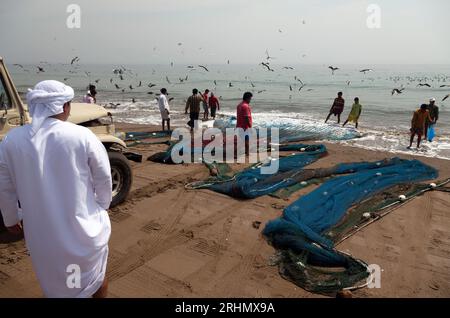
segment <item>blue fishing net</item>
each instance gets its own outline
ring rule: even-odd
[[[335,177],[322,184],[319,188],[300,198],[284,209],[282,217],[269,222],[263,232],[273,246],[283,251],[282,261],[284,270],[283,275],[305,289],[317,292],[326,292],[335,291],[351,286],[368,275],[366,268],[363,263],[334,249],[334,237],[327,236],[326,233],[343,221],[344,217],[351,207],[358,204],[384,190],[399,184],[414,182],[436,178],[438,174],[435,169],[416,160],[403,160],[396,157],[386,162],[340,164],[340,171],[354,172],[344,176]],[[342,271],[334,273],[319,271],[311,266],[342,267]],[[319,276],[327,277],[319,279]]]
[[[282,143],[303,141],[310,140],[348,140],[361,137],[361,134],[355,129],[351,127],[344,128],[339,125],[327,124],[320,122],[302,119],[298,119],[286,118],[275,116],[272,118],[261,118],[255,115],[254,117],[253,126],[256,128],[268,128],[268,137],[270,137],[270,128],[279,128],[279,142]],[[221,129],[232,128],[236,126],[236,116],[222,116],[214,121],[214,127]]]
[[[253,166],[238,173],[230,180],[215,183],[210,180],[205,182],[206,187],[214,191],[226,194],[238,198],[253,198],[271,193],[288,186],[292,185],[297,182],[295,178],[296,174],[300,173],[303,167],[310,164],[326,154],[327,151],[325,145],[306,145],[301,144],[297,145],[292,145],[286,148],[280,147],[280,151],[291,149],[302,149],[302,151],[285,157],[270,159],[278,161],[278,171],[274,174],[264,174],[262,169],[274,163],[269,162],[259,165]]]

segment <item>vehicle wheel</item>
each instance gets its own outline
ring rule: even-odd
[[[132,182],[132,170],[127,158],[123,154],[118,152],[110,151],[108,155],[111,167],[112,185],[112,201],[110,207],[113,207],[123,202],[126,198],[131,188]]]
[[[0,233],[4,232],[5,230],[6,232],[6,228],[4,224],[3,218],[0,212]]]

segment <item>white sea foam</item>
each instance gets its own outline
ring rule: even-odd
[[[450,140],[446,137],[435,137],[432,142],[422,141],[421,145],[419,149],[416,149],[417,139],[414,140],[412,148],[408,150],[410,134],[406,132],[404,132],[385,130],[370,130],[368,129],[363,132],[367,135],[365,137],[342,141],[331,141],[331,142],[348,145],[370,150],[385,151],[395,154],[406,154],[418,156],[431,157],[443,159],[450,159]]]
[[[410,150],[406,148],[409,144],[409,134],[407,126],[401,126],[397,128],[379,126],[375,127],[355,129],[351,123],[344,128],[336,123],[325,124],[322,118],[318,118],[312,115],[292,112],[288,113],[282,113],[275,111],[268,112],[253,112],[254,126],[259,127],[280,127],[286,135],[294,134],[297,138],[300,132],[304,139],[323,140],[348,145],[370,150],[386,151],[394,154],[398,153],[446,159],[450,159],[450,138],[439,135],[439,129],[433,142],[423,141],[420,149],[415,149],[416,140]],[[115,109],[110,110],[118,122],[153,125],[161,125],[161,119],[159,110],[155,100],[147,102],[124,102]],[[189,117],[179,110],[171,110],[171,122],[173,126],[186,126]],[[216,122],[220,128],[220,120],[224,126],[229,125],[231,118],[236,115],[233,111],[220,112]],[[333,117],[330,121],[334,121]]]

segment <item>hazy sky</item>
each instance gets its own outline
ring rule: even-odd
[[[223,64],[229,59],[231,63],[260,63],[264,58],[266,49],[277,58],[273,63],[344,64],[450,64],[450,17],[450,0],[369,0],[135,0],[0,0],[0,54],[8,63],[45,61],[54,62],[68,62],[72,56],[80,56],[80,63],[163,64],[173,62],[177,64],[188,63]],[[81,29],[67,29],[66,21],[69,14],[65,10],[70,3],[78,4],[81,9]],[[367,7],[374,2],[381,8],[381,29],[368,29],[366,22],[368,16]]]

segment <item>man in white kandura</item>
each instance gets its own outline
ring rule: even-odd
[[[170,131],[170,109],[167,98],[168,93],[166,88],[162,88],[160,91],[161,93],[158,99],[158,104],[161,115],[162,121],[162,129],[164,132],[165,128],[165,122],[167,122],[167,126],[169,131]]]
[[[27,93],[27,101],[32,123],[13,129],[0,144],[0,207],[6,227],[14,234],[20,234],[22,230],[22,217],[24,235],[34,269],[43,292],[48,297],[106,297],[107,285],[105,275],[111,226],[107,210],[112,198],[112,186],[110,166],[106,150],[99,140],[89,129],[67,122],[70,112],[70,103],[74,96],[73,89],[58,81],[48,80],[39,83]],[[21,216],[17,208],[20,201]]]

